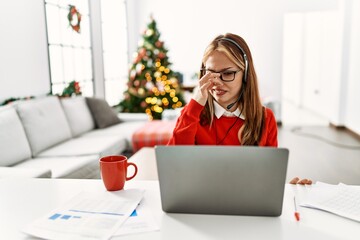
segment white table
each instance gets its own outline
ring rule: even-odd
[[[158,176],[156,163],[155,158],[155,153],[154,148],[150,147],[143,147],[127,160],[134,163],[138,166],[138,172],[136,176],[135,175],[134,180],[158,180]],[[129,172],[128,176],[132,174],[132,167],[129,167]]]
[[[295,194],[299,202],[306,194],[310,186],[298,186],[286,185],[282,215],[278,217],[258,217],[236,216],[179,214],[166,214],[161,209],[160,193],[158,181],[142,181],[134,179],[126,183],[125,189],[134,188],[146,189],[143,204],[150,207],[155,218],[160,227],[160,231],[119,237],[118,239],[225,239],[265,239],[269,240],[294,239],[324,239],[328,240],[335,239],[343,240],[350,239],[358,240],[360,236],[360,223],[353,221],[322,211],[305,208],[300,208],[301,221],[295,222],[293,198]],[[0,239],[24,239],[28,237],[19,231],[22,227],[68,201],[73,196],[82,191],[103,192],[105,189],[101,180],[49,179],[0,179]],[[143,170],[143,175],[139,175],[140,178],[147,176],[154,177],[155,175],[147,175],[142,161],[154,167],[153,149],[146,149],[141,153],[132,158],[139,166],[139,171]]]

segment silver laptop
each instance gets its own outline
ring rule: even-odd
[[[225,146],[156,146],[155,149],[160,188],[162,208],[164,212],[175,213],[211,214],[232,215],[269,216],[281,216],[289,150],[282,148]]]

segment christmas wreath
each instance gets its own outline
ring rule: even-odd
[[[75,6],[71,5],[69,5],[69,12],[67,16],[69,23],[72,29],[78,33],[80,33],[80,29],[81,17],[82,16],[78,11]],[[75,21],[73,23],[74,18],[75,16],[77,21]]]

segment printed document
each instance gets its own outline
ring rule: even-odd
[[[74,197],[63,206],[51,212],[27,226],[23,231],[28,234],[37,237],[56,240],[71,239],[87,240],[100,239],[109,239],[129,217],[140,202],[143,196],[144,190],[130,189],[121,191],[98,193],[82,192]]]
[[[118,230],[114,235],[115,236],[120,236],[139,233],[150,232],[155,231],[159,231],[160,229],[157,223],[156,222],[151,210],[147,205],[140,202],[139,206],[137,208],[126,221]]]
[[[360,186],[347,185],[343,184],[333,185],[320,182],[317,182],[310,190],[307,195],[306,199],[299,205],[306,207],[324,210],[338,215],[344,217],[360,222]]]

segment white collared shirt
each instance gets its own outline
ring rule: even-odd
[[[244,120],[245,118],[243,114],[240,115],[240,111],[239,108],[235,108],[237,109],[233,112],[228,111],[224,108],[218,103],[215,100],[213,101],[214,105],[215,115],[218,119],[222,116],[231,117],[238,117]]]

